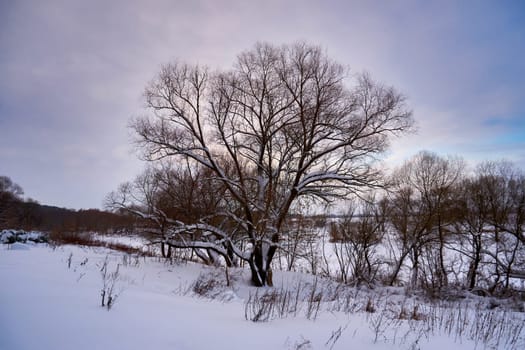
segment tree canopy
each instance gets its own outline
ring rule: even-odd
[[[110,203],[117,207],[134,208],[144,216],[164,218],[163,222],[168,224],[162,231],[162,242],[174,247],[198,249],[221,255],[228,261],[239,258],[250,263],[254,285],[265,285],[272,258],[279,241],[282,228],[293,204],[303,198],[329,201],[381,185],[380,173],[373,165],[378,156],[387,149],[389,139],[410,129],[413,122],[403,96],[393,88],[376,82],[367,74],[350,75],[345,67],[331,59],[318,47],[302,43],[282,46],[260,43],[253,48],[240,54],[231,70],[212,71],[206,67],[175,62],[163,66],[158,75],[146,88],[145,97],[150,113],[131,122],[142,154],[146,160],[187,166],[187,173],[201,173],[201,183],[207,183],[212,192],[221,193],[220,201],[213,209],[190,221],[170,216],[157,206],[137,206],[123,188],[110,196]],[[163,181],[158,188],[162,193],[177,184]]]

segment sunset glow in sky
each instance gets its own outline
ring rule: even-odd
[[[366,70],[377,80],[394,86],[408,97],[408,105],[413,109],[418,131],[395,141],[385,157],[388,165],[395,165],[421,150],[462,156],[472,165],[482,160],[509,159],[525,170],[525,1],[325,1],[160,0],[142,1],[0,0],[0,175],[8,176],[23,187],[27,196],[46,204],[78,209],[101,207],[105,195],[140,172],[144,164],[138,160],[133,148],[131,131],[127,126],[131,117],[144,113],[143,91],[146,84],[158,72],[160,65],[175,58],[216,68],[230,68],[239,52],[251,48],[257,40],[280,44],[303,41],[323,47],[328,55],[356,72]]]

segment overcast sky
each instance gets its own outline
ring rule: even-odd
[[[178,0],[148,1],[0,0],[0,175],[8,176],[23,187],[26,195],[42,203],[71,208],[100,208],[106,194],[139,173],[144,165],[137,157],[130,142],[132,135],[127,126],[130,118],[144,113],[142,95],[145,85],[158,72],[160,65],[175,58],[216,68],[230,68],[238,52],[251,48],[257,40],[280,44],[304,41],[322,46],[329,56],[348,66],[355,72],[367,70],[375,79],[394,86],[407,96],[418,126],[418,132],[395,141],[386,157],[388,164],[396,164],[423,149],[445,154],[461,155],[471,164],[482,160],[507,158],[525,170],[525,1],[298,1],[291,0],[275,1]]]

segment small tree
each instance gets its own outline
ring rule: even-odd
[[[11,228],[8,226],[18,226],[20,223],[20,215],[19,211],[22,209],[22,195],[24,194],[23,190],[19,185],[15,183],[8,176],[0,176],[0,228]]]
[[[389,284],[393,285],[398,279],[406,260],[411,260],[411,270],[410,285],[413,287],[417,286],[419,280],[421,259],[424,246],[428,244],[434,239],[429,229],[431,221],[431,218],[419,199],[416,196],[413,187],[400,187],[389,193],[388,204],[388,219],[393,229],[393,237],[391,237],[391,245],[390,254],[393,261],[393,266],[390,277]]]
[[[170,234],[168,230],[179,222],[193,222],[209,213],[217,211],[222,199],[223,190],[218,186],[214,186],[210,180],[206,169],[193,169],[183,166],[176,167],[170,164],[163,163],[159,168],[149,167],[132,181],[122,184],[117,191],[110,193],[106,199],[106,206],[110,208],[122,209],[141,218],[139,224],[140,230],[151,238],[153,243],[160,243],[162,257],[171,258],[172,246],[166,243]],[[193,253],[209,264],[216,263],[215,254],[211,251],[195,249]],[[226,260],[228,265],[232,264],[233,257],[230,253]]]
[[[416,284],[417,274],[423,257],[427,259],[427,274],[430,278],[423,282],[430,282],[433,288],[440,288],[447,285],[449,269],[445,266],[445,249],[451,228],[457,217],[456,199],[454,198],[455,187],[459,182],[463,174],[464,163],[460,158],[452,157],[444,158],[430,152],[422,151],[417,154],[397,170],[394,175],[394,198],[393,223],[397,230],[402,241],[402,254],[410,252],[413,266],[413,273],[412,284]]]
[[[468,260],[468,270],[466,278],[466,287],[470,290],[474,290],[478,285],[478,279],[485,254],[483,252],[487,246],[488,233],[492,231],[489,226],[489,218],[488,205],[486,193],[481,180],[477,177],[464,179],[457,189],[458,199],[461,203],[462,208],[459,219],[455,224],[455,230],[459,238],[457,241],[461,252]]]
[[[376,201],[373,195],[367,198],[354,202],[349,202],[347,212],[340,221],[336,223],[332,223],[332,239],[336,240],[333,246],[333,251],[335,255],[339,269],[339,275],[341,280],[346,283],[352,282],[358,285],[363,283],[372,284],[375,282],[380,266],[380,262],[377,256],[377,248],[383,238],[385,231],[385,222],[386,218],[385,214],[384,201]]]
[[[405,108],[404,98],[392,88],[376,83],[366,74],[358,75],[352,87],[346,86],[350,81],[345,68],[327,57],[318,47],[301,44],[278,47],[267,44],[258,44],[251,50],[240,54],[233,69],[227,71],[211,72],[206,68],[176,62],[165,66],[147,88],[145,95],[151,115],[134,120],[133,127],[138,136],[138,143],[145,159],[152,161],[168,158],[207,169],[210,181],[224,188],[222,204],[218,210],[191,220],[172,220],[165,243],[177,248],[207,249],[225,257],[230,252],[250,265],[254,286],[265,285],[275,251],[279,245],[281,231],[292,205],[302,198],[307,197],[327,201],[381,185],[379,174],[371,164],[386,149],[390,136],[406,132],[412,125],[411,113]]]
[[[481,233],[483,238],[483,243],[479,253],[479,258],[484,257],[486,261],[490,261],[492,274],[488,292],[495,293],[507,293],[511,287],[511,279],[525,280],[525,175],[512,164],[504,161],[498,162],[484,162],[476,169],[476,175],[472,181],[478,191],[469,197],[470,201],[477,204],[468,211],[471,215],[477,215],[484,220],[478,226],[482,227]],[[471,280],[471,284],[476,280]]]

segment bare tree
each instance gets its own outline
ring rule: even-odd
[[[24,193],[22,187],[15,183],[8,176],[0,176],[0,228],[10,228],[9,225],[19,225],[21,213],[18,212],[22,209],[21,207],[22,197]]]
[[[416,288],[420,275],[420,271],[421,257],[423,253],[423,247],[428,244],[434,239],[429,228],[431,224],[431,217],[415,194],[415,190],[411,187],[400,187],[390,192],[388,200],[388,220],[393,229],[393,236],[391,240],[390,253],[393,264],[388,285],[392,285],[398,281],[399,275],[407,259],[411,261],[411,270],[410,285]]]
[[[377,248],[383,238],[385,231],[385,222],[386,218],[385,214],[384,201],[377,201],[374,196],[370,196],[365,199],[354,202],[349,202],[347,212],[339,222],[332,224],[332,231],[336,231],[337,233],[332,232],[332,238],[339,237],[333,246],[333,251],[337,261],[340,279],[345,283],[352,282],[358,285],[364,283],[371,285],[375,282],[379,271],[380,264],[380,260],[377,256]]]
[[[489,232],[491,232],[489,225],[489,212],[488,207],[487,194],[480,178],[477,176],[463,180],[457,190],[458,199],[461,203],[462,210],[459,220],[455,223],[457,236],[458,248],[463,255],[468,259],[469,266],[466,278],[466,285],[469,290],[473,290],[478,287],[478,280],[484,257],[483,251],[487,245],[485,241]]]
[[[401,258],[410,252],[413,266],[413,273],[417,274],[422,256],[427,262],[427,275],[431,278],[427,279],[433,288],[441,288],[448,284],[448,270],[445,264],[445,249],[451,226],[455,223],[457,213],[454,192],[455,186],[463,177],[464,163],[462,159],[454,157],[443,158],[431,152],[423,151],[417,154],[394,173],[396,191],[393,214],[395,218],[394,226],[398,229],[403,246]],[[412,284],[416,283],[417,276],[413,274]]]
[[[284,270],[291,271],[295,270],[298,265],[303,268],[308,267],[310,272],[314,274],[317,272],[317,268],[319,257],[319,253],[318,230],[315,226],[312,219],[302,214],[295,214],[288,218],[281,228],[280,242],[279,249],[275,258],[278,263],[279,269]]]
[[[484,238],[480,255],[490,258],[493,273],[489,287],[490,293],[506,293],[511,287],[511,279],[525,280],[525,236],[524,232],[525,220],[525,177],[522,172],[509,162],[501,161],[499,162],[483,162],[477,169],[474,183],[478,188],[478,195],[475,199],[478,204],[474,209],[483,216],[483,229],[481,233]]]
[[[149,167],[132,181],[122,184],[117,191],[110,193],[106,199],[106,206],[113,209],[124,210],[139,217],[138,228],[152,239],[152,243],[160,243],[162,256],[171,259],[172,246],[165,243],[169,233],[169,229],[180,221],[189,222],[195,221],[211,212],[215,212],[222,201],[223,188],[216,186],[208,179],[209,169],[192,169],[187,166],[180,166],[176,167],[168,163],[164,163],[159,167]],[[215,254],[211,251],[196,249],[192,252],[208,264],[217,263]],[[231,253],[224,257],[227,264],[231,266],[233,257]],[[201,234],[195,230],[194,234]]]
[[[9,177],[5,176],[0,176],[0,193],[5,194],[9,194],[13,197],[21,200],[21,196],[25,193],[24,192],[20,185],[17,184],[12,181]]]
[[[367,74],[359,75],[350,89],[346,84],[350,77],[343,66],[326,57],[320,48],[301,43],[279,47],[267,44],[258,44],[251,50],[240,54],[232,70],[212,73],[206,68],[176,62],[165,66],[147,88],[145,95],[151,115],[136,119],[133,123],[144,158],[151,161],[170,158],[200,166],[209,170],[211,180],[224,186],[224,205],[218,210],[191,221],[175,220],[165,241],[168,245],[181,248],[210,249],[225,256],[225,243],[236,256],[250,265],[254,285],[265,286],[275,251],[279,245],[281,231],[293,203],[304,196],[327,201],[381,185],[379,174],[373,167],[373,162],[387,147],[390,136],[406,132],[412,125],[411,113],[406,109],[403,96],[393,89],[374,82]]]

